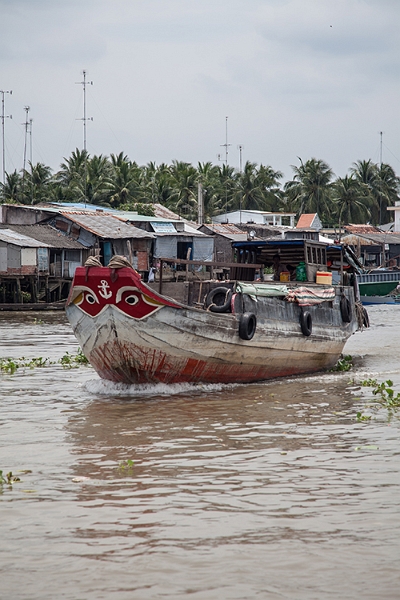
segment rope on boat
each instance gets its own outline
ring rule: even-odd
[[[356,301],[355,303],[356,315],[358,327],[359,330],[363,330],[364,328],[368,328],[370,325],[368,313],[367,311],[360,301]]]
[[[114,255],[110,260],[107,266],[112,269],[117,269],[121,268],[126,267],[133,269],[133,268],[130,262],[124,256],[118,255]]]
[[[89,256],[84,265],[86,267],[102,267],[102,265],[100,261],[99,256]]]

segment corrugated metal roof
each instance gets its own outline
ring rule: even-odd
[[[347,245],[357,246],[360,241],[362,241],[364,246],[368,245],[375,246],[376,244],[375,242],[367,237],[363,238],[362,236],[351,234],[343,236],[342,235],[341,241],[344,243],[349,244]]]
[[[221,223],[215,223],[211,224],[204,224],[204,227],[206,227],[212,231],[221,235],[234,234],[243,234],[242,230],[239,229],[236,225],[228,223],[227,224]]]
[[[183,221],[181,220],[185,221],[187,220],[180,217],[180,216],[159,203],[152,204],[154,211],[156,217],[161,217],[171,221],[171,220],[175,221],[178,220]]]
[[[26,248],[36,248],[49,247],[47,243],[37,241],[37,240],[7,228],[8,229],[0,229],[0,240],[4,242]]]
[[[48,225],[40,224],[33,225],[8,225],[7,228],[25,236],[27,236],[51,247],[59,249],[81,249],[86,248],[82,244]],[[0,231],[3,229],[0,225]]]
[[[371,239],[377,243],[384,244],[400,244],[400,233],[384,232],[386,233],[377,233],[367,234],[360,236],[366,239]]]
[[[108,213],[93,212],[89,213],[85,212],[71,212],[63,210],[60,214],[94,234],[102,238],[115,239],[139,238],[146,239],[152,239],[156,235],[125,223],[116,217]]]
[[[78,211],[90,212],[101,211],[113,213],[113,212],[117,212],[116,209],[112,209],[111,207],[107,207],[95,205],[89,203],[69,202],[53,202],[55,203],[42,204],[42,206],[50,206],[56,208],[59,212],[60,210],[73,211]]]
[[[131,211],[119,211],[112,214],[117,218],[123,221],[136,222],[140,223],[141,222],[171,222],[172,220],[161,217],[142,215],[136,213]]]
[[[357,243],[357,239],[368,241],[374,244],[400,244],[400,233],[384,232],[386,233],[380,232],[382,233],[376,233],[364,234],[354,233],[346,235],[341,238],[348,243]],[[355,241],[347,242],[351,239]]]
[[[234,224],[221,224],[216,223],[212,224],[204,224],[204,227],[214,234],[219,235],[233,241],[245,241],[248,237],[247,233],[245,233]]]
[[[345,225],[344,228],[345,231],[350,233],[357,234],[381,233],[381,230],[375,226],[362,224],[352,224],[348,225]]]

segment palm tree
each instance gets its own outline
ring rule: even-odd
[[[64,158],[64,162],[60,165],[60,169],[55,176],[55,180],[62,185],[66,187],[84,178],[86,164],[89,158],[89,153],[85,150],[80,150],[77,148],[72,154],[69,159]]]
[[[48,200],[51,181],[51,168],[41,163],[37,163],[34,167],[30,162],[30,171],[24,171],[23,176],[24,185],[23,194],[23,202],[26,204],[36,204]]]
[[[86,201],[87,167],[88,162],[90,159],[88,151],[77,149],[73,151],[70,158],[64,158],[64,162],[60,166],[60,170],[53,176],[53,185],[59,186],[64,192],[63,194],[60,189],[56,194],[59,197],[65,197],[65,201],[72,202]]]
[[[112,169],[111,165],[107,158],[101,155],[97,156],[96,155],[91,158],[87,158],[84,162],[77,165],[79,172],[76,171],[76,176],[74,176],[74,170],[71,171],[71,178],[68,185],[75,202],[82,202],[109,206],[110,202],[112,187],[111,173]]]
[[[121,205],[128,206],[134,201],[140,185],[141,171],[136,164],[131,162],[126,155],[122,152],[117,155],[111,154],[110,188],[109,192],[110,196],[110,204],[118,209]]]
[[[197,169],[197,181],[202,185],[204,212],[204,218],[205,222],[211,222],[213,216],[220,208],[219,179],[219,171],[218,166],[214,165],[210,162],[202,163],[198,162]]]
[[[1,203],[17,203],[21,202],[21,187],[22,179],[19,173],[15,170],[14,172],[5,174],[5,183],[0,183],[0,193]]]
[[[234,199],[236,184],[236,176],[235,169],[228,165],[224,164],[218,167],[218,192],[217,190],[218,197],[219,213],[227,212],[235,207],[235,203]]]
[[[154,162],[150,162],[142,170],[142,180],[141,184],[142,202],[149,202],[153,204],[158,203],[163,205],[167,205],[171,202],[172,186],[170,167],[166,164],[162,163],[157,167]]]
[[[265,166],[261,164],[258,171],[258,179],[263,190],[264,202],[264,210],[275,211],[282,208],[282,193],[279,180],[284,176],[280,171],[274,171],[271,166]]]
[[[392,167],[387,164],[378,165],[370,160],[354,162],[351,172],[359,182],[360,182],[367,188],[371,201],[371,219],[374,224],[380,224],[388,222],[389,218],[387,207],[394,204],[399,198],[400,180],[396,175]]]
[[[235,191],[235,205],[244,210],[262,210],[264,207],[264,198],[262,182],[257,169],[257,164],[247,161],[244,166],[243,172],[238,174],[236,180],[237,185]]]
[[[379,224],[386,223],[390,221],[389,212],[387,209],[388,206],[394,206],[395,202],[399,200],[400,184],[400,178],[395,173],[393,168],[388,164],[382,163],[378,169],[377,175],[378,183],[377,189],[379,198]]]
[[[332,207],[331,189],[333,173],[330,167],[323,160],[319,160],[312,158],[305,163],[300,159],[301,163],[299,167],[292,166],[294,173],[293,180],[286,183],[285,188],[285,192],[288,196],[290,204],[296,207],[298,214],[310,212],[317,212],[323,221],[330,218]]]
[[[171,186],[172,190],[168,207],[180,214],[183,213],[187,219],[196,219],[197,213],[197,181],[198,177],[196,169],[189,163],[174,160],[170,168],[171,178]]]
[[[334,182],[332,190],[334,200],[337,205],[337,212],[339,227],[339,231],[342,224],[357,223],[362,223],[370,218],[370,211],[367,205],[369,197],[367,189],[357,181],[355,177],[346,175],[344,178],[339,178]]]

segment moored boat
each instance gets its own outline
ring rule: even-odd
[[[356,275],[360,294],[361,302],[366,305],[370,304],[385,303],[395,303],[394,299],[391,293],[394,292],[400,283],[400,271],[396,269],[376,269],[365,273],[360,273]]]
[[[191,382],[214,383],[247,383],[271,378],[315,372],[333,367],[342,353],[346,341],[355,331],[369,323],[365,310],[355,302],[354,287],[341,285],[319,285],[312,280],[318,266],[326,264],[326,247],[313,243],[319,254],[310,252],[312,245],[302,242],[279,248],[283,259],[288,251],[299,250],[308,272],[308,281],[254,281],[257,266],[262,278],[263,266],[272,260],[266,255],[277,252],[276,244],[261,244],[261,248],[252,246],[253,263],[231,264],[229,281],[197,280],[199,264],[194,261],[174,261],[186,265],[186,281],[145,283],[135,270],[122,261],[119,267],[86,266],[77,269],[66,308],[66,314],[85,355],[101,377],[115,382],[132,383],[174,383]],[[233,276],[247,274],[247,281]],[[188,268],[195,270],[191,281]]]

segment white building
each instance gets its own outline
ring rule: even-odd
[[[294,227],[295,213],[273,213],[264,211],[252,210],[239,210],[221,214],[212,218],[212,223],[221,223],[244,224],[250,223],[274,226],[279,226]]]
[[[400,202],[396,201],[394,207],[387,207],[388,212],[389,211],[394,211],[394,227],[392,231],[395,232],[400,232]]]

